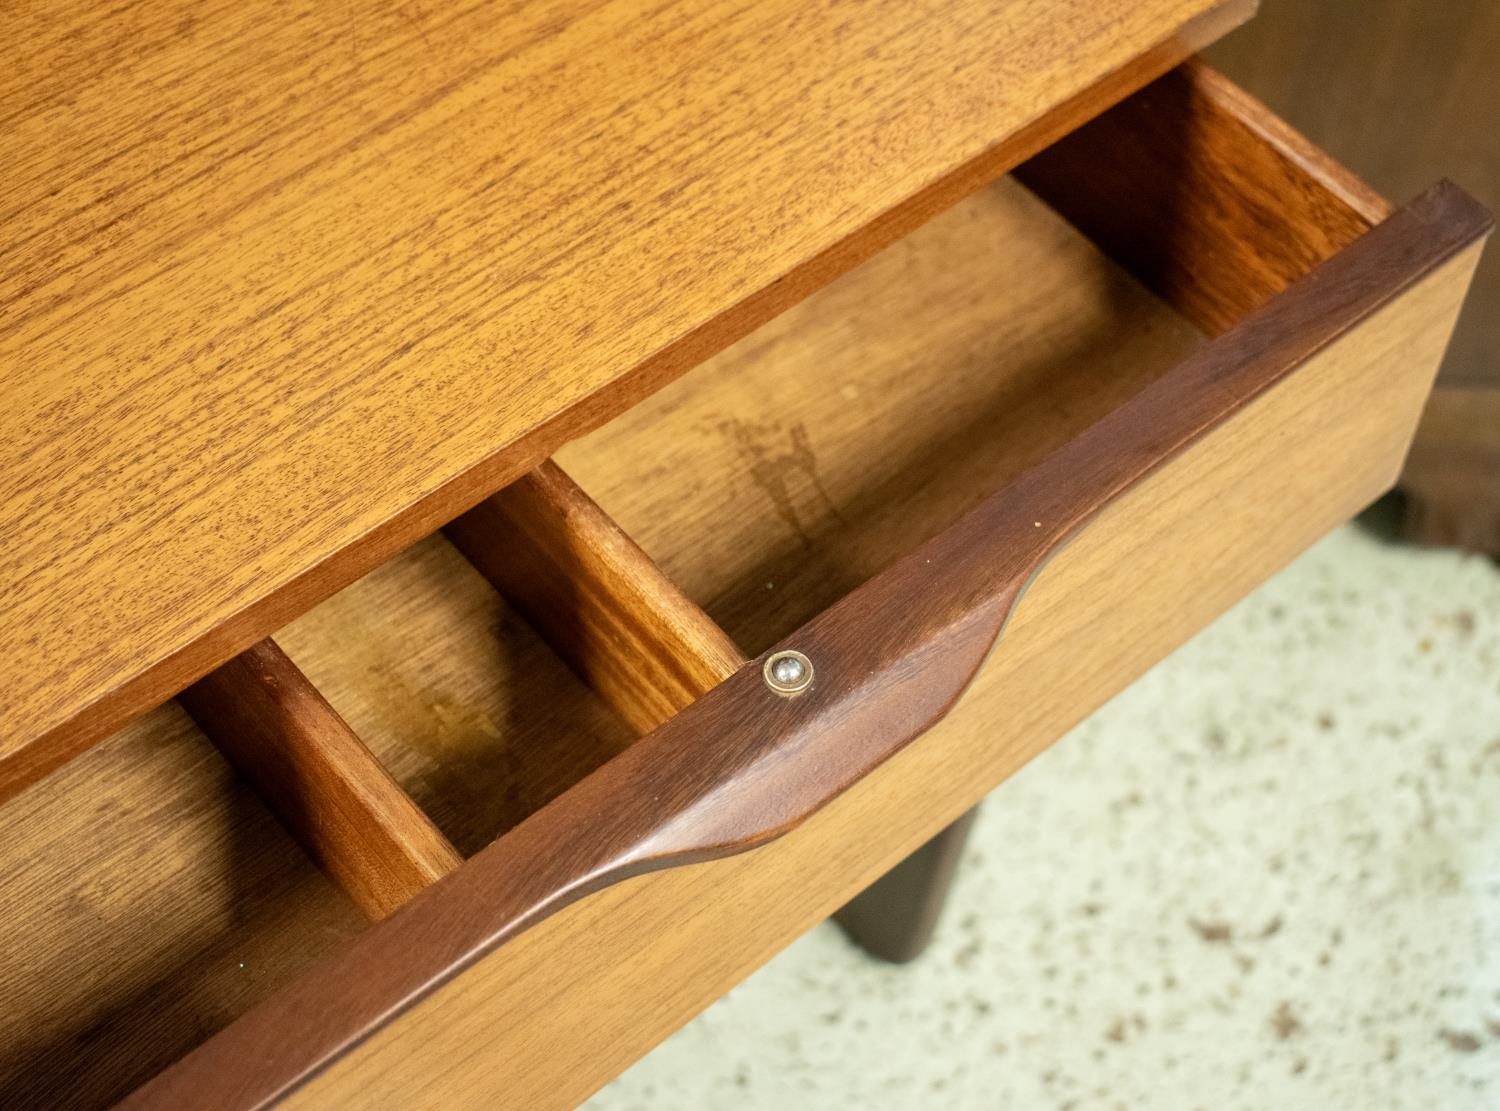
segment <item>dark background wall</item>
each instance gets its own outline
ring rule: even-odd
[[[1261,0],[1260,14],[1207,52],[1207,59],[1395,202],[1405,201],[1438,177],[1450,177],[1495,211],[1500,211],[1500,0]],[[1447,385],[1490,383],[1500,388],[1500,248],[1490,243],[1445,364],[1442,380]]]

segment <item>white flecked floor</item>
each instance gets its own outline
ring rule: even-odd
[[[868,960],[831,925],[816,928],[589,1103],[592,1110],[1034,1108],[1474,1109],[1500,1107],[1500,569],[1485,559],[1396,547],[1353,525],[1330,537],[998,790],[984,808],[937,942],[918,963],[897,969]]]

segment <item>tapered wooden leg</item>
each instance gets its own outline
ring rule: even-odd
[[[1492,387],[1439,387],[1428,402],[1400,482],[1407,497],[1407,510],[1403,528],[1407,539],[1420,544],[1458,547],[1500,558],[1500,383]]]
[[[918,957],[931,942],[951,886],[966,842],[978,811],[976,806],[934,837],[838,911],[834,918],[855,942],[875,957],[895,963],[906,963]]]

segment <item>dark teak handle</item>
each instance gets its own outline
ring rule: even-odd
[[[771,651],[794,648],[813,660],[816,678],[811,688],[795,698],[779,697],[761,679],[761,656],[479,854],[493,867],[468,870],[506,917],[496,943],[590,891],[650,869],[722,856],[761,844],[797,824],[925,731],[953,706],[998,640],[1014,606],[1043,564],[1100,510],[1462,246],[1489,222],[1488,214],[1454,186],[1442,182],[1335,256],[933,538],[797,630]],[[1409,276],[1393,285],[1391,271]]]

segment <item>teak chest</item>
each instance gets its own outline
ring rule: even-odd
[[[569,1108],[962,815],[1009,774],[1395,479],[1490,223],[1487,213],[1446,182],[1395,208],[1191,55],[1252,12],[1242,0],[716,3],[709,0],[551,0],[474,6],[157,1],[118,7],[51,0],[5,15],[0,248],[0,864],[6,944],[0,948],[0,1106]]]

